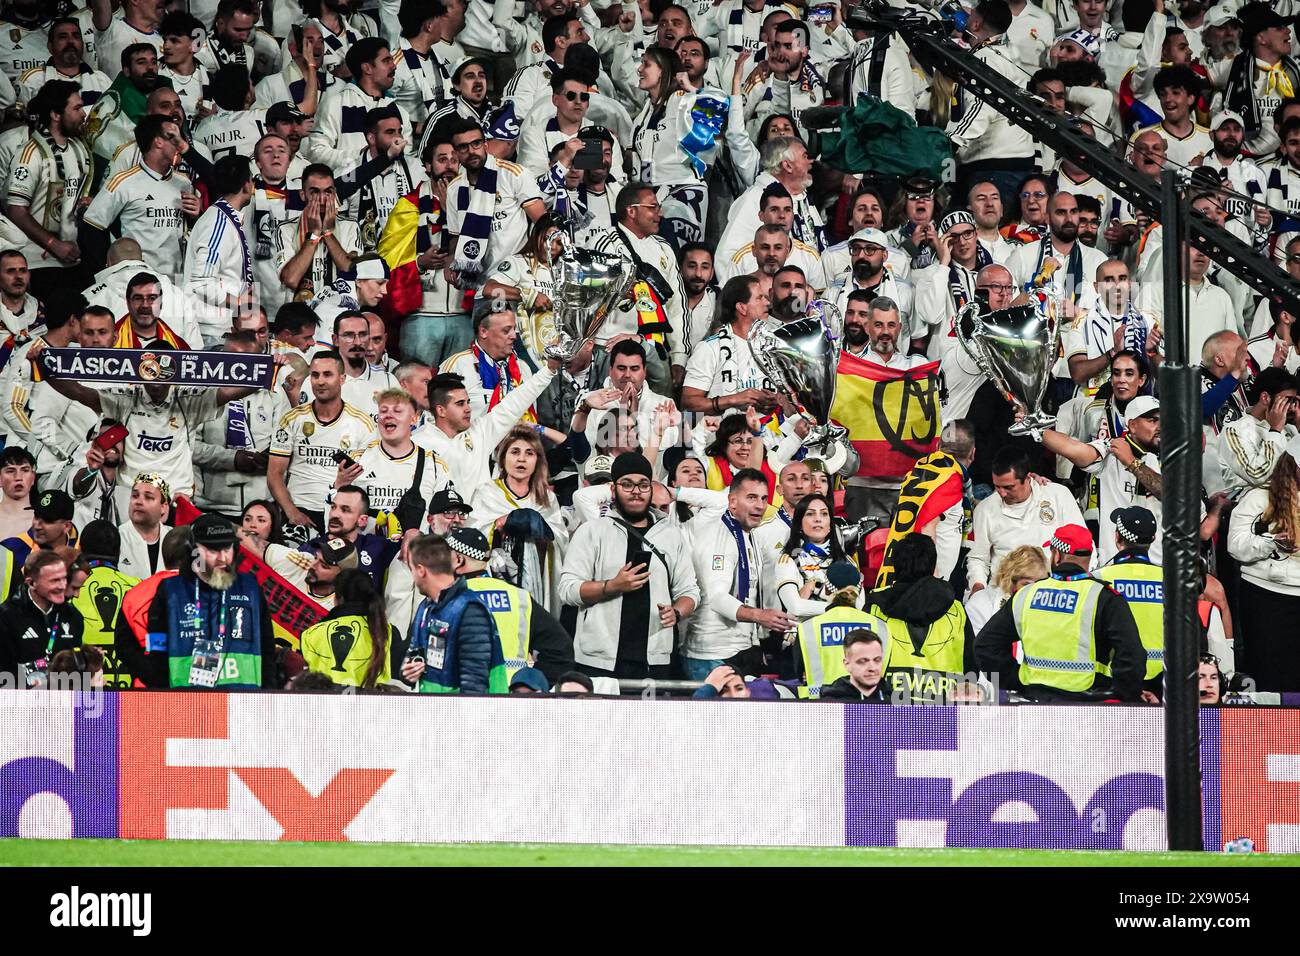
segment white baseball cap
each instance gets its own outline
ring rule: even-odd
[[[888,238],[884,232],[875,228],[868,227],[859,230],[849,238],[849,243],[859,242],[877,245],[886,250],[889,246]]]
[[[1221,127],[1225,122],[1231,121],[1236,123],[1245,131],[1246,125],[1239,113],[1231,110],[1223,110],[1214,116],[1209,127],[1211,132],[1215,131]]]
[[[1139,395],[1131,400],[1124,412],[1124,420],[1125,426],[1134,419],[1148,415],[1153,412],[1158,412],[1160,407],[1159,402],[1156,398],[1146,395]]]

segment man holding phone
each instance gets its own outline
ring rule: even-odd
[[[1251,407],[1246,414],[1226,425],[1220,435],[1218,456],[1224,484],[1231,498],[1237,499],[1249,489],[1267,487],[1278,461],[1286,450],[1288,441],[1296,435],[1297,380],[1283,368],[1269,366],[1252,379],[1246,390]]]
[[[651,513],[652,470],[649,462],[638,452],[626,452],[615,460],[611,474],[613,481],[612,513],[581,525],[571,542],[560,578],[559,595],[563,603],[580,608],[574,645],[577,668],[591,676],[665,679],[669,677],[677,625],[693,613],[700,596],[690,550],[679,527]]]

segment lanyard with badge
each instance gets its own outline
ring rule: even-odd
[[[430,669],[441,670],[445,665],[450,628],[449,622],[432,617],[432,603],[427,601],[421,607],[413,632],[412,651],[423,634],[424,638],[425,661]],[[408,660],[418,660],[408,650]]]
[[[200,583],[196,577],[195,583],[193,624],[196,634],[193,644],[188,686],[212,687],[216,685],[221,669],[221,661],[225,643],[227,612],[225,590],[221,594],[217,632],[215,640],[204,627],[200,594]]]

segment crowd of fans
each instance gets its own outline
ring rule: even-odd
[[[1159,701],[1163,690],[1159,367],[1164,351],[1161,225],[910,52],[902,36],[867,30],[841,0],[635,0],[6,0],[0,7],[0,366],[0,669],[10,687],[54,686],[67,673],[111,687],[354,688],[435,693],[592,693],[635,679],[681,680],[703,697],[798,697],[904,703],[987,699],[990,683],[1029,699]],[[931,13],[963,48],[1147,176],[1188,168],[1191,207],[1300,278],[1300,79],[1291,0],[1239,4],[1234,0],[984,0]],[[1190,247],[1184,276],[1191,344],[1204,384],[1202,701],[1300,690],[1300,483],[1295,316]],[[818,298],[843,315],[843,352],[872,374],[935,387],[929,429],[894,475],[872,465],[877,444],[851,425],[844,439],[804,447],[813,420],[750,349],[759,324],[797,319]],[[1046,405],[1057,424],[1013,438],[1017,407],[957,341],[956,318],[970,302],[995,311],[1032,301],[1047,294],[1064,330]],[[45,349],[217,350],[274,357],[271,389],[83,381],[46,374]],[[950,161],[918,156],[914,174],[842,168],[825,147],[837,106],[870,103],[946,133]],[[636,276],[588,343],[567,361],[547,357],[572,250],[626,257]]]

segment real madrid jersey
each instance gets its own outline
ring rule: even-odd
[[[0,21],[0,68],[15,85],[26,71],[44,65],[49,55],[47,44],[47,31],[43,28],[30,29],[8,21]]]
[[[315,512],[324,512],[327,491],[333,486],[339,467],[332,457],[337,450],[357,458],[374,438],[374,424],[370,417],[345,403],[337,417],[325,423],[317,418],[312,401],[295,407],[281,419],[273,438],[270,450],[271,455],[289,458],[287,490],[298,509]]]
[[[140,245],[145,263],[174,281],[179,281],[183,259],[182,246],[184,227],[180,205],[181,193],[194,191],[190,181],[179,172],[160,176],[146,165],[136,165],[109,180],[92,201],[83,217],[86,224],[106,232],[118,224],[119,237],[134,238]]]
[[[218,415],[217,389],[193,386],[172,386],[161,404],[153,403],[141,385],[107,386],[99,390],[102,416],[121,422],[129,431],[124,444],[123,465],[118,469],[119,482],[128,485],[140,473],[158,473],[165,479],[172,493],[193,497],[195,485],[189,433],[206,420]]]
[[[425,460],[418,491],[424,500],[426,509],[434,494],[447,486],[449,477],[446,464],[432,452],[413,445],[412,451],[399,458],[392,457],[376,438],[356,460],[365,471],[354,483],[366,490],[369,496],[371,513],[392,512],[405,493],[413,487],[418,455],[423,455]]]

